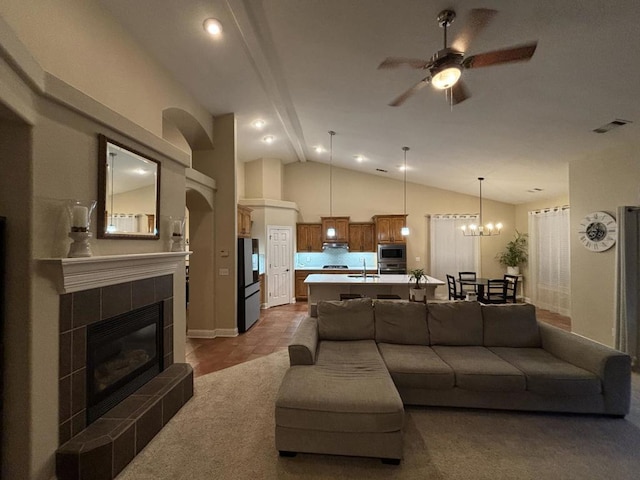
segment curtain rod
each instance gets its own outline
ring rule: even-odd
[[[553,211],[565,210],[570,209],[570,205],[562,205],[564,206],[559,206],[546,208],[537,210],[530,211],[528,212],[530,215],[534,214],[547,213]]]

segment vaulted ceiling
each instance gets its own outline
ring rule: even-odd
[[[300,161],[328,162],[329,130],[334,130],[333,165],[398,179],[402,178],[403,146],[409,146],[407,178],[413,182],[473,195],[477,194],[479,176],[484,176],[483,197],[516,204],[568,194],[568,162],[638,139],[640,120],[640,3],[636,0],[579,1],[561,0],[488,0],[484,2],[397,0],[99,0],[213,115],[235,112],[238,120],[238,156],[243,162],[263,157],[281,159],[286,163]],[[447,7],[456,11],[457,17],[449,29],[449,43],[462,28],[471,8],[490,8],[500,12],[470,44],[468,55],[538,40],[538,47],[531,61],[463,71],[463,78],[472,97],[452,108],[442,92],[427,86],[397,108],[387,104],[426,75],[424,71],[407,68],[377,70],[379,63],[388,56],[427,58],[443,47],[443,31],[435,21],[439,12]],[[218,40],[206,35],[202,25],[207,17],[219,18],[225,30]],[[634,122],[603,134],[594,134],[593,130],[618,118]],[[251,125],[258,117],[267,122],[261,131]],[[275,142],[265,145],[262,138],[272,134]],[[316,153],[315,146],[324,146],[325,152]]]

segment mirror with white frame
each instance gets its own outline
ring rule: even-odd
[[[159,239],[159,232],[160,166],[160,162],[99,134],[99,156],[97,237],[107,239]]]

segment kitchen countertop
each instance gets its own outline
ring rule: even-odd
[[[350,267],[346,269],[340,268],[336,268],[328,269],[321,267],[295,267],[295,271],[314,271],[323,272],[321,271],[328,272],[361,272],[363,267]],[[367,266],[367,272],[372,271],[377,271],[377,266]]]
[[[357,284],[361,285],[365,284],[376,285],[405,285],[415,282],[410,279],[410,275],[395,275],[393,274],[387,275],[360,277],[353,277],[348,274],[310,274],[303,283],[313,285],[332,285]],[[438,286],[439,285],[445,285],[445,282],[432,277],[427,276],[427,280],[426,285]]]

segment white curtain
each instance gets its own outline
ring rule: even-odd
[[[640,303],[639,299],[640,291],[640,207],[618,207],[618,239],[616,249],[616,301],[615,305],[616,317],[616,331],[615,347],[631,355],[634,369],[638,369],[638,357],[640,353]]]
[[[529,264],[531,303],[541,308],[569,316],[571,312],[570,293],[571,284],[570,269],[570,226],[569,217],[570,213],[568,207],[559,207],[540,211],[529,211]]]
[[[447,273],[457,277],[458,271],[475,271],[479,273],[479,256],[478,252],[479,246],[478,237],[468,237],[463,235],[461,227],[472,222],[477,223],[478,219],[477,215],[432,215],[430,221],[430,244],[431,276],[444,281]]]

